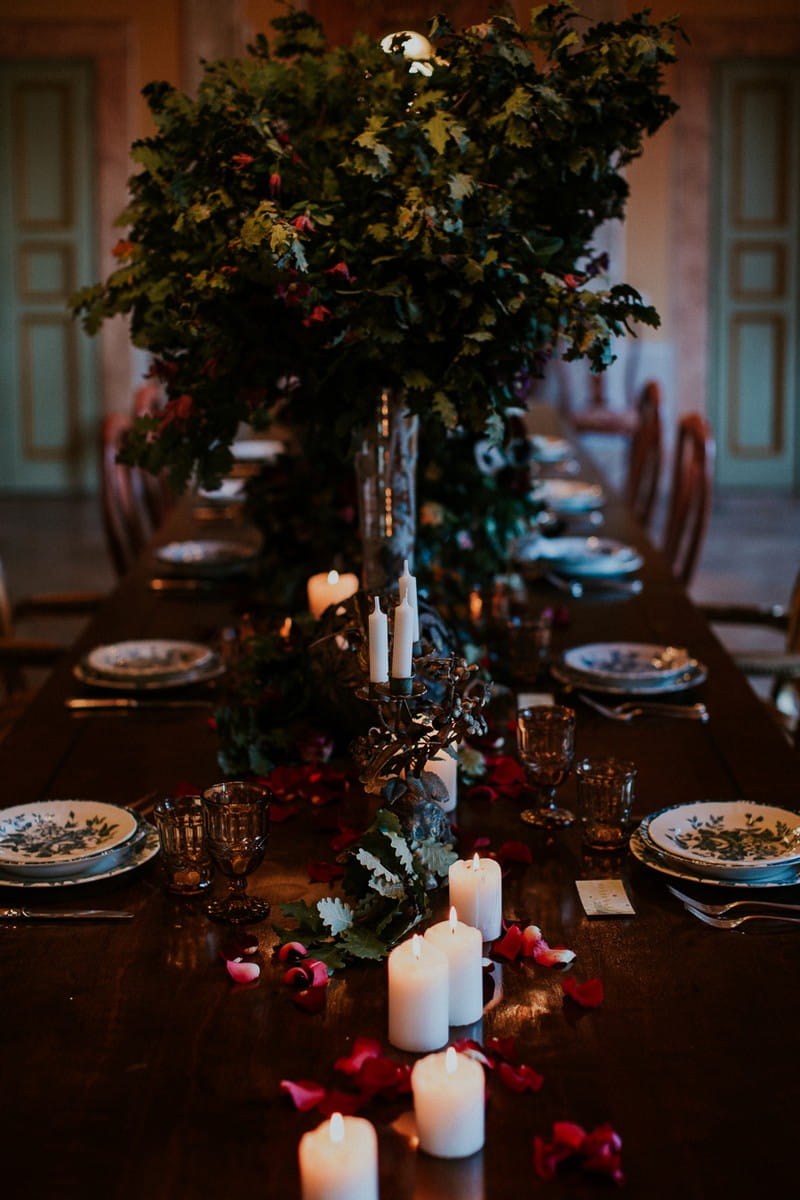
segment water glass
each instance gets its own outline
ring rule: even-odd
[[[584,843],[591,848],[601,850],[619,849],[625,845],[629,836],[637,767],[631,762],[614,758],[585,758],[576,764],[577,791]]]
[[[163,798],[155,805],[154,815],[159,837],[162,861],[169,890],[180,895],[198,894],[208,888],[212,882],[213,866],[206,842],[201,798],[196,795]]]
[[[248,781],[232,781],[216,784],[203,792],[203,812],[209,849],[216,864],[229,881],[228,895],[209,903],[207,911],[211,919],[235,923],[248,923],[262,920],[269,914],[270,906],[268,900],[251,895],[247,889],[247,877],[263,862],[269,835],[270,789]]]
[[[556,790],[568,777],[574,756],[575,711],[567,707],[556,705],[539,705],[520,710],[517,715],[517,738],[519,755],[532,789],[534,804],[520,813],[526,823],[546,828],[566,827],[573,823],[574,815],[569,810],[556,806],[554,800]]]

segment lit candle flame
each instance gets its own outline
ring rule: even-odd
[[[292,617],[286,617],[279,630],[279,636],[284,640],[288,640],[290,636],[292,627]]]
[[[472,869],[476,871],[480,869],[480,858],[477,852],[476,852],[472,861]]]
[[[339,581],[339,573],[335,570],[331,570],[327,576],[327,581],[329,585],[336,585]]]
[[[449,914],[450,930],[453,935],[455,934],[458,921],[457,911],[455,906],[451,906]]]
[[[457,1055],[455,1047],[451,1046],[447,1048],[445,1055],[445,1069],[447,1074],[451,1075],[456,1072],[458,1065]]]
[[[344,1139],[344,1124],[341,1112],[333,1112],[330,1117],[329,1130],[330,1140],[332,1144],[340,1144]]]
[[[411,946],[412,953],[416,961],[421,959],[422,937],[416,933],[412,937]]]

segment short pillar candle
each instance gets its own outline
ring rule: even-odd
[[[502,907],[502,873],[499,863],[493,859],[481,858],[476,854],[472,860],[458,860],[449,867],[449,885],[450,903],[457,909],[460,920],[479,929],[485,941],[493,941],[501,935]]]
[[[456,1026],[472,1024],[480,1019],[483,1009],[483,981],[482,958],[483,940],[480,930],[459,921],[456,908],[451,906],[449,918],[430,927],[425,933],[425,937],[442,951],[448,959],[449,977],[449,1025]]]
[[[411,1078],[415,1117],[420,1148],[427,1153],[440,1158],[460,1158],[470,1156],[483,1148],[485,1132],[485,1084],[483,1068],[476,1060],[456,1052],[452,1045],[444,1052],[429,1055],[415,1063],[412,1069]]]
[[[388,1040],[397,1048],[413,1052],[422,1052],[437,1049],[447,1044],[449,1028],[449,971],[447,957],[434,944],[415,934],[391,952],[388,959]]]
[[[298,1148],[302,1200],[379,1200],[377,1136],[373,1124],[362,1118],[333,1113],[330,1119],[303,1135]]]
[[[318,619],[329,606],[342,602],[357,592],[359,587],[358,577],[352,573],[339,574],[335,569],[327,573],[321,573],[311,576],[307,582],[307,592],[309,609],[313,618]]]

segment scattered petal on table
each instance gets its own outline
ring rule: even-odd
[[[297,1109],[301,1111],[308,1111],[318,1106],[326,1095],[326,1089],[314,1081],[304,1080],[293,1081],[289,1080],[281,1080],[279,1086],[281,1091],[289,1095]]]
[[[562,988],[566,995],[583,1007],[588,1008],[598,1007],[602,1003],[604,996],[602,980],[596,977],[581,983],[570,977],[561,981]]]

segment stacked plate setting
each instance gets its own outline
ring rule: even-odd
[[[153,857],[158,849],[158,832],[132,810],[113,804],[86,800],[49,800],[10,808],[0,811],[0,886],[47,887],[70,885],[105,878],[130,870]]]
[[[205,577],[222,577],[242,572],[256,560],[258,554],[254,547],[243,542],[219,539],[171,542],[157,549],[154,554],[159,563],[170,571],[182,576]]]
[[[588,512],[602,507],[605,501],[603,490],[599,485],[579,480],[549,479],[535,482],[532,492],[532,499],[545,503],[553,512],[566,514]]]
[[[704,801],[698,803],[674,805],[651,814],[643,820],[631,839],[631,851],[640,861],[660,872],[690,881],[729,887],[791,886],[800,882],[800,815],[785,809],[743,801]]]
[[[564,651],[561,662],[552,665],[551,672],[557,680],[568,685],[611,694],[630,694],[642,696],[674,692],[695,686],[706,678],[706,669],[683,648],[645,643],[629,642],[590,643]]]
[[[207,646],[197,643],[167,639],[142,639],[98,646],[87,654],[75,667],[76,677],[82,682],[106,688],[139,691],[158,690],[210,680],[220,674],[223,668],[219,655]]]
[[[584,537],[577,536],[551,537],[538,536],[521,541],[515,549],[514,559],[523,567],[533,565],[577,578],[610,577],[625,575],[636,571],[642,566],[643,558],[634,548],[616,540],[594,536]]]

